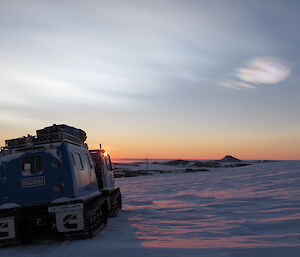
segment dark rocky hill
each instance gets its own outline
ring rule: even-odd
[[[224,162],[240,162],[242,161],[230,155],[227,155],[219,161]]]

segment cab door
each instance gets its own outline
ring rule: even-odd
[[[109,154],[105,154],[107,155],[103,155],[103,160],[104,166],[103,164],[104,170],[105,182],[106,186],[104,187],[109,188],[113,188],[115,187],[114,182],[114,177],[113,173],[111,160]]]

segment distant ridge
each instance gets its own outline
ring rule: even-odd
[[[173,166],[182,165],[186,165],[190,163],[191,161],[184,160],[178,159],[179,160],[174,160],[168,161],[163,164],[167,165],[171,165]]]
[[[230,155],[227,155],[219,161],[224,162],[240,162],[242,161]]]

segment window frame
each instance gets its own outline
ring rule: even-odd
[[[24,176],[34,176],[42,174],[44,171],[44,161],[42,155],[29,155],[27,156],[23,156],[20,160],[20,166],[21,174]],[[31,168],[30,171],[27,171],[24,169],[25,163],[29,163],[31,164]],[[38,167],[38,161],[40,161],[40,169],[36,170],[36,167]],[[25,162],[25,159],[30,159],[31,157],[32,161],[28,162]],[[34,171],[33,169],[34,167]]]
[[[84,170],[84,166],[81,156],[81,154],[77,152],[74,152],[75,156],[74,160],[75,158],[75,166],[79,168],[79,171],[80,169],[81,171]],[[81,166],[78,167],[77,163],[76,158],[79,160],[79,165]],[[79,158],[76,157],[77,155],[78,157]]]

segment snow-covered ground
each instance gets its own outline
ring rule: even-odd
[[[217,257],[221,256],[248,257],[300,257],[300,162],[289,162],[259,163],[250,166],[231,168],[212,168],[209,172],[158,174],[150,176],[117,179],[117,183],[122,189],[124,201],[124,209],[117,218],[110,218],[108,226],[93,239],[68,242],[60,242],[52,238],[39,239],[29,245],[4,249],[0,249],[0,256],[22,257],[37,256],[61,257],[94,256],[104,257],[125,256],[192,256]]]

